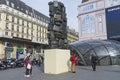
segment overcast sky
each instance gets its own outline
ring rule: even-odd
[[[77,16],[78,14],[77,7],[81,2],[81,0],[56,0],[61,2],[65,4],[64,5],[66,8],[67,17],[68,21],[67,25],[71,27],[69,28],[74,28],[77,32],[78,30],[78,21]],[[48,16],[49,18],[49,7],[48,2],[52,1],[54,0],[20,0],[22,1],[28,5],[29,6],[42,13]]]

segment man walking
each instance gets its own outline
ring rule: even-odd
[[[93,71],[96,71],[96,67],[97,61],[98,59],[96,58],[98,57],[92,54],[91,57],[91,63]]]

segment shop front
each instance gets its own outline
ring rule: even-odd
[[[14,53],[13,55],[14,48],[13,47],[13,43],[9,42],[5,42],[5,58],[10,59],[10,58],[14,58]]]
[[[24,45],[22,44],[17,44],[16,56],[17,60],[19,58],[24,58]]]

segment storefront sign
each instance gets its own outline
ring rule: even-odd
[[[5,50],[7,52],[13,52],[13,48],[9,47],[6,47]]]
[[[116,6],[109,8],[106,9],[106,21],[107,31],[107,35],[108,39],[119,39],[120,41],[120,5],[118,6]]]

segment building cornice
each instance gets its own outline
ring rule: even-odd
[[[78,14],[77,18],[82,15],[85,15],[86,14],[95,12],[104,10],[105,12],[105,8],[100,8],[102,9],[98,9],[91,11],[79,14]]]
[[[79,5],[77,6],[79,7],[87,5],[93,3],[101,1],[105,1],[103,0],[95,0],[93,1],[89,1],[82,3]]]

